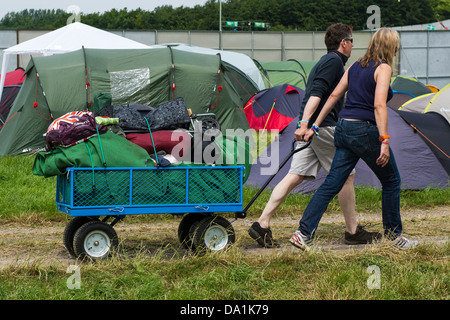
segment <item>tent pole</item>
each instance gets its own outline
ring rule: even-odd
[[[222,60],[221,55],[220,53],[215,54],[217,55],[219,60],[216,78],[216,82],[212,93],[209,105],[206,111],[206,113],[210,112],[210,110],[216,106],[219,92],[220,81],[221,71]],[[212,105],[212,104],[214,100],[216,104]],[[217,94],[216,92],[217,90]]]
[[[0,100],[1,102],[2,94],[3,90],[6,76],[6,67],[9,56],[9,54],[5,52],[4,53],[4,54],[2,62],[2,68],[0,82]]]
[[[172,49],[170,45],[167,46],[170,53],[172,66],[171,64],[171,72],[172,76],[170,77],[169,78],[169,99],[172,100],[174,99],[174,91],[176,87],[175,80],[175,70],[174,57]],[[173,81],[170,81],[171,80]]]
[[[86,97],[86,108],[88,111],[91,105],[91,104],[89,100],[89,92],[88,79],[87,66],[86,55],[84,46],[82,46],[83,55],[85,71],[85,79]],[[92,111],[91,109],[90,111]]]
[[[41,83],[39,73],[37,69],[37,67],[35,63],[34,62],[33,56],[30,56],[30,58],[33,64],[35,69],[36,69],[37,80],[40,87],[43,93],[44,98],[50,115],[50,121],[54,120],[53,114],[51,110],[46,96],[45,91]]]
[[[219,0],[219,50],[221,50],[223,49],[222,44],[222,4],[221,0]]]

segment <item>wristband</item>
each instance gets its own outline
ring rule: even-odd
[[[380,142],[385,141],[383,140],[388,139],[391,137],[388,135],[383,135],[385,136],[380,136],[379,139]]]
[[[319,127],[314,123],[311,127],[311,128],[317,137],[318,135],[319,137]]]
[[[297,125],[297,129],[301,127],[301,122],[309,123],[309,121],[307,120],[301,120],[299,121],[298,121]]]
[[[382,144],[389,144],[389,141],[384,140],[383,139]]]

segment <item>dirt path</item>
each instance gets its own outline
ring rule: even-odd
[[[63,267],[76,263],[76,260],[69,255],[62,242],[62,236],[66,223],[55,223],[45,222],[44,224],[22,223],[12,223],[0,225],[0,270],[9,266],[34,265],[55,265]],[[162,248],[183,255],[188,252],[179,246],[177,236],[177,229],[181,218],[174,218],[152,223],[131,223],[124,221],[115,226],[124,254],[132,255],[138,252],[151,255]],[[450,240],[450,205],[426,210],[413,210],[402,213],[404,228],[409,238],[418,240],[422,243],[434,243],[438,245],[442,245]],[[288,239],[299,223],[296,218],[284,217],[275,217],[272,224],[272,228],[275,238],[281,242],[281,247],[277,249],[267,249],[261,248],[248,236],[247,231],[253,220],[248,218],[236,220],[233,224],[236,234],[236,245],[247,254],[253,254],[268,255],[289,252],[295,253],[299,251],[288,243]],[[344,244],[343,237],[345,226],[342,214],[325,214],[319,227],[317,241],[322,250],[362,250],[368,246],[365,245],[349,246]],[[358,214],[358,219],[362,224],[367,222],[375,224],[368,229],[375,230],[381,230],[381,214]]]

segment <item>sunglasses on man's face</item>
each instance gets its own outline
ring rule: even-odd
[[[342,40],[349,41],[353,44],[353,38],[345,38]]]

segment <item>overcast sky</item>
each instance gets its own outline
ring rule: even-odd
[[[83,13],[103,12],[108,11],[114,8],[119,9],[127,8],[129,11],[140,7],[141,9],[151,11],[158,6],[171,5],[175,8],[182,6],[187,7],[192,7],[205,4],[207,0],[2,0],[0,6],[0,18],[4,17],[6,13],[13,11],[17,12],[27,9],[61,9],[65,11],[70,7],[77,6]],[[71,9],[70,12],[74,12]]]

